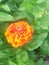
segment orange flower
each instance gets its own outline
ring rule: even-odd
[[[27,22],[28,21],[19,20],[21,21],[18,21],[15,23],[10,24],[5,33],[5,37],[6,37],[8,43],[10,43],[13,47],[17,47],[22,46],[28,42],[32,37],[32,35],[34,31],[31,27]]]

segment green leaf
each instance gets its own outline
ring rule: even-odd
[[[37,20],[38,25],[43,29],[47,30],[48,32],[49,20],[49,15],[46,16],[45,16],[42,18]]]
[[[29,58],[28,54],[25,50],[21,49],[18,49],[16,52],[16,58],[18,65],[36,65],[34,61],[33,60]]]
[[[42,18],[42,17],[45,12],[44,8],[45,6],[46,5],[42,6],[44,3],[43,4],[37,3],[35,2],[34,4],[32,0],[26,0],[28,1],[24,0],[23,0],[22,4],[20,6],[19,10],[24,12],[25,11],[30,12],[32,16],[33,15],[34,15],[36,20],[38,18]],[[38,0],[37,1],[38,3]],[[28,15],[29,15],[29,14],[28,13]],[[38,15],[38,16],[37,17],[37,15]]]
[[[45,65],[45,63],[43,59],[44,58],[40,58],[37,62],[37,65]]]
[[[49,55],[49,45],[47,40],[45,40],[45,41],[41,46],[39,50],[41,55],[41,56],[46,57],[44,56]],[[41,51],[42,51],[42,52],[41,53]]]
[[[18,8],[20,7],[20,6],[23,1],[24,0],[14,0]]]
[[[8,57],[6,53],[2,51],[0,51],[0,58],[7,58]]]
[[[14,20],[12,16],[11,15],[6,13],[0,12],[0,22],[3,21],[1,22],[9,21],[13,21]]]
[[[2,0],[0,0],[1,3]]]
[[[27,18],[27,16],[26,12],[20,12],[19,11],[18,16],[15,17],[15,20],[23,19]]]
[[[42,3],[46,0],[37,0],[36,4],[37,3]]]
[[[27,52],[24,50],[17,49],[19,50],[16,51],[17,55],[16,53],[16,58],[18,65],[24,65],[22,64],[26,65],[24,63],[28,61],[29,58]]]
[[[42,17],[44,13],[44,7],[40,7],[42,6],[39,4],[37,4],[33,9],[32,14],[34,15],[36,19],[38,18],[42,18]]]
[[[17,65],[17,64],[10,60],[8,61],[8,65]]]
[[[28,51],[29,56],[32,60],[36,61],[38,59],[38,55],[34,52],[36,51]]]
[[[34,34],[34,35],[31,41],[29,42],[27,42],[29,43],[25,45],[25,47],[26,49],[31,51],[32,50],[36,49],[42,45],[44,41],[47,36],[47,32],[43,31],[40,32],[42,33]]]
[[[49,42],[49,30],[48,33],[47,38],[48,44]]]
[[[0,3],[0,4],[4,4],[8,1],[6,0],[2,0]]]
[[[21,11],[26,10],[32,10],[33,6],[32,5],[32,0],[26,0],[28,1],[24,0],[23,0],[22,4],[20,6],[19,10],[23,10]]]
[[[10,9],[8,5],[6,4],[5,4],[1,6],[3,9],[10,12]]]
[[[45,4],[45,12],[48,16],[49,12],[49,1],[47,0]]]
[[[16,7],[16,2],[15,4],[14,0],[8,0],[8,2],[7,3],[9,7],[11,12],[10,13],[14,16],[18,15],[16,14],[20,12],[17,11],[19,11],[17,5]]]
[[[29,59],[26,63],[25,65],[36,65],[36,63],[31,59]]]
[[[0,38],[0,46],[4,43]]]
[[[6,59],[4,62],[0,62],[0,65],[7,65],[6,61],[5,63]]]
[[[3,58],[5,59],[0,59],[0,65],[7,65],[7,59]]]

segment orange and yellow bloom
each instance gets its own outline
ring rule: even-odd
[[[19,20],[21,21],[18,21],[15,23],[10,24],[5,33],[5,37],[6,37],[8,43],[10,43],[13,47],[17,48],[16,47],[22,46],[28,42],[32,37],[32,35],[34,31],[31,27],[27,22],[28,21]]]

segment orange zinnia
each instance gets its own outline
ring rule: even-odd
[[[6,37],[8,43],[10,43],[13,47],[17,47],[22,46],[28,42],[32,37],[32,35],[34,31],[31,27],[27,22],[28,21],[19,20],[21,21],[18,21],[15,23],[10,24],[5,33],[5,37]]]

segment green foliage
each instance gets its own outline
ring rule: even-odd
[[[0,13],[0,22],[3,21],[1,22],[8,21],[13,21],[13,17],[9,14],[1,12]]]
[[[41,58],[37,61],[37,65],[46,65],[43,60],[43,58]]]
[[[42,18],[37,20],[37,22],[41,28],[47,30],[48,32],[49,20],[49,15],[46,16],[45,16]]]
[[[41,46],[39,50],[40,50],[40,52],[41,56],[45,57],[45,56],[49,55],[49,42],[48,44],[47,39],[42,46]],[[42,51],[42,52],[41,53],[41,51]]]
[[[29,58],[27,52],[23,50],[19,50],[19,48],[16,53],[17,64],[18,63],[20,65],[24,63],[24,65],[26,61],[27,62]]]
[[[7,11],[10,11],[10,9],[8,5],[6,4],[5,4],[0,7]]]
[[[0,38],[0,47],[3,43],[4,44],[2,40]]]
[[[9,60],[9,65],[18,65],[13,62]]]
[[[19,50],[19,48],[16,53],[16,57],[18,65],[36,65],[34,61],[31,59],[29,57],[27,52],[23,50]]]
[[[34,51],[28,51],[29,56],[32,60],[37,61],[38,57],[38,54]]]
[[[0,51],[0,60],[2,58],[6,58],[7,56],[4,52]]]
[[[44,57],[48,55],[49,55],[49,0],[0,0],[0,65],[45,65],[44,61]],[[26,44],[23,46],[18,48],[14,48],[10,46],[7,42],[6,38],[4,37],[4,33],[9,24],[14,22],[18,20],[19,20],[22,19],[27,20],[30,25],[31,25],[34,30],[34,35],[33,35],[31,40]]]
[[[37,48],[43,44],[43,42],[47,36],[47,32],[43,31],[39,32],[41,33],[36,33],[34,37],[33,35],[34,38],[24,47],[28,50],[33,50]]]

